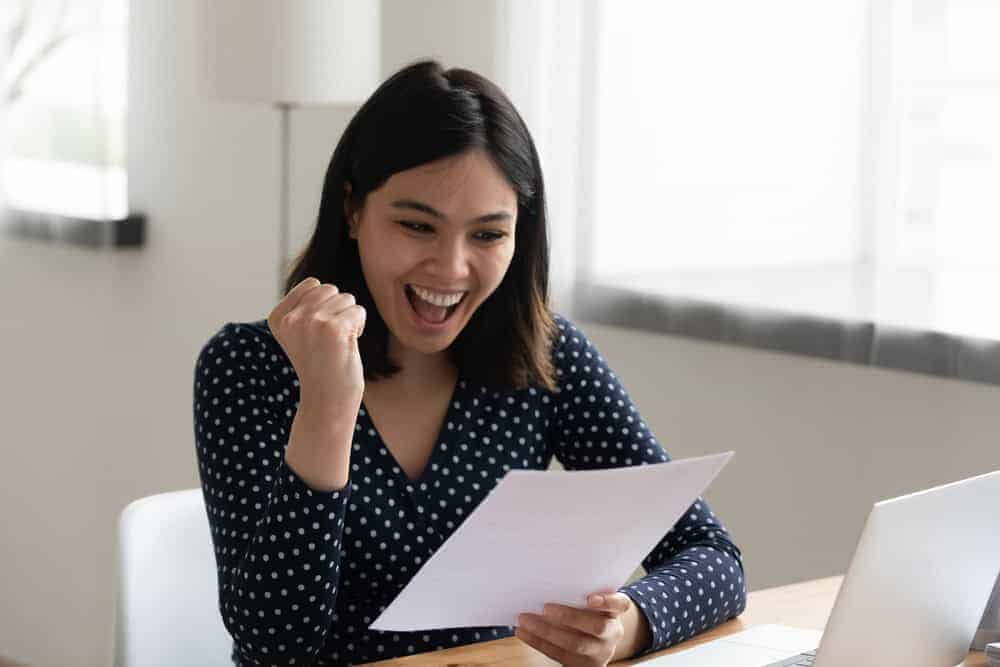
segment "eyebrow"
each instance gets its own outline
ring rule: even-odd
[[[397,208],[414,210],[425,213],[442,220],[446,220],[446,216],[427,204],[417,201],[409,199],[402,199],[391,202],[391,206]],[[470,222],[477,223],[486,223],[512,220],[513,216],[506,211],[499,211],[493,213],[485,214],[474,219]]]

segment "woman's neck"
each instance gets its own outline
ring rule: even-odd
[[[388,351],[389,357],[402,369],[390,378],[381,381],[401,389],[418,391],[422,388],[442,384],[452,385],[457,379],[458,373],[456,368],[445,351],[432,355],[425,354],[415,350],[402,347],[390,336]]]

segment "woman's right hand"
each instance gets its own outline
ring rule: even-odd
[[[271,331],[289,358],[297,374],[300,386],[300,406],[307,406],[310,411],[353,423],[362,399],[364,388],[364,374],[358,343],[366,322],[366,312],[350,293],[340,292],[336,286],[309,276],[292,288],[273,309],[267,319]]]

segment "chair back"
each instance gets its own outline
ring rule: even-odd
[[[973,640],[972,649],[981,651],[985,650],[986,644],[1000,642],[1000,576],[998,576],[984,614],[980,622],[980,626]]]
[[[131,503],[120,514],[118,542],[118,593],[115,634],[115,667],[173,667],[184,665],[231,667],[232,639],[222,621],[218,602],[216,565],[204,501],[201,488],[147,496]]]

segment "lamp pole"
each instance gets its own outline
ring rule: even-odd
[[[290,226],[290,114],[293,104],[286,102],[278,102],[277,106],[280,112],[280,170],[280,213],[279,236],[278,287],[278,297],[279,301],[284,295],[285,283],[287,279]]]
[[[280,173],[279,214],[275,220],[273,208],[265,216],[278,225],[277,295],[282,299],[289,276],[292,227],[291,176],[291,113],[301,105],[359,105],[379,82],[381,3],[373,1],[342,0],[205,0],[197,3],[201,12],[200,48],[205,66],[200,68],[203,93],[216,99],[263,102],[280,113],[279,149]],[[343,54],[351,57],[331,57],[331,54]]]

